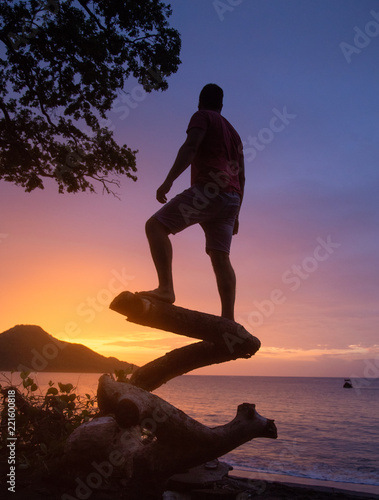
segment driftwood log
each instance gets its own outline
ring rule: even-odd
[[[202,340],[197,343],[177,349],[136,370],[128,383],[116,382],[111,375],[100,376],[98,390],[98,403],[102,417],[82,425],[72,433],[66,445],[66,458],[79,469],[98,469],[100,464],[108,470],[115,471],[124,478],[125,496],[128,500],[160,499],[165,483],[172,475],[220,457],[246,442],[258,437],[277,438],[275,423],[261,416],[256,412],[254,404],[244,403],[238,406],[235,418],[230,422],[214,428],[203,425],[162,399],[150,392],[174,377],[199,367],[239,358],[249,358],[260,348],[260,342],[237,323],[212,315],[185,309],[137,294],[122,292],[111,304],[111,309],[125,315],[128,321]]]
[[[187,309],[168,304],[158,300],[126,291],[117,296],[110,305],[111,309],[126,316],[128,321],[189,337],[199,339],[203,341],[176,349],[136,370],[131,379],[131,383],[146,390],[151,391],[157,388],[170,379],[201,367],[224,362],[240,358],[249,358],[259,350],[261,344],[259,340],[248,332],[239,323],[217,316]]]

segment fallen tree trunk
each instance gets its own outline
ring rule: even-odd
[[[232,352],[225,349],[225,346],[214,344],[210,342],[203,341],[176,349],[144,365],[136,370],[131,377],[130,382],[134,385],[149,391],[153,391],[171,379],[189,372],[195,369],[214,364],[221,363],[240,358],[248,358],[252,355],[247,355],[241,356],[236,351]]]
[[[108,375],[104,375],[99,379],[98,394],[98,403],[101,413],[101,418],[84,424],[74,431],[67,442],[65,455],[78,470],[89,470],[88,477],[92,477],[91,469],[121,472],[125,485],[125,497],[129,500],[147,500],[160,498],[166,481],[172,475],[220,457],[246,442],[258,437],[277,438],[277,433],[274,421],[262,417],[257,413],[253,404],[245,403],[238,406],[237,414],[231,422],[212,428],[204,425],[150,392],[169,380],[197,368],[240,358],[248,358],[255,354],[260,346],[260,341],[235,322],[224,318],[167,304],[156,299],[124,291],[112,301],[110,308],[126,316],[128,321],[198,339],[202,341],[172,351],[136,370],[128,383],[116,382]]]
[[[198,368],[241,358],[249,358],[257,352],[260,347],[260,341],[249,333],[242,325],[228,319],[206,313],[190,310],[162,302],[156,299],[126,291],[117,296],[110,305],[111,309],[126,316],[128,321],[190,337],[203,340],[203,342],[197,343],[174,350],[164,356],[153,361],[136,370],[131,379],[132,384],[151,391],[173,378]]]
[[[243,326],[229,319],[210,314],[178,307],[150,297],[125,291],[117,296],[110,305],[110,309],[127,316],[127,321],[171,332],[189,337],[225,345],[228,350],[231,343],[235,343],[235,348],[239,345],[241,350],[252,351],[256,352],[260,346],[260,341],[245,330]]]
[[[72,461],[83,464],[83,455],[94,459],[94,452],[89,455],[91,435],[93,440],[92,450],[96,450],[96,459],[109,462],[111,453],[118,452],[120,468],[127,481],[126,490],[128,494],[127,498],[134,498],[133,494],[136,490],[136,498],[145,498],[141,493],[141,483],[150,491],[157,491],[171,475],[222,456],[238,446],[257,437],[276,438],[277,434],[274,422],[259,415],[255,409],[255,405],[245,403],[238,406],[236,417],[227,424],[212,428],[203,425],[157,396],[126,383],[116,382],[109,375],[104,375],[99,379],[98,396],[98,404],[102,413],[113,416],[99,419],[97,432],[90,432],[94,422],[83,425],[72,434],[66,446],[66,452]],[[147,438],[143,439],[143,432],[147,432]]]
[[[245,403],[239,407],[239,411],[246,414],[244,419],[236,419],[229,424],[211,429],[201,424],[159,397],[130,384],[115,381],[108,375],[104,375],[99,378],[98,393],[98,405],[102,414],[113,414],[117,422],[121,427],[126,428],[138,425],[153,433],[159,439],[164,439],[167,443],[171,442],[177,445],[185,444],[191,447],[198,441],[203,446],[208,440],[218,447],[222,454],[227,453],[230,449],[224,450],[231,445],[230,438],[236,446],[257,437],[276,437],[276,431],[272,421],[261,417],[255,412],[255,406]]]

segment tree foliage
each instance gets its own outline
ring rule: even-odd
[[[44,395],[29,372],[20,372],[22,383],[16,386],[12,384],[4,386],[0,385],[0,416],[1,422],[0,445],[0,457],[5,458],[7,447],[7,422],[9,418],[8,406],[10,394],[14,403],[15,426],[17,438],[17,465],[25,469],[29,468],[34,469],[40,467],[47,469],[51,460],[62,455],[65,441],[71,432],[80,425],[94,417],[98,414],[98,410],[95,397],[88,394],[82,395],[77,394],[73,385],[58,383],[58,389],[51,380]]]
[[[167,76],[177,71],[179,65],[180,39],[178,32],[168,25],[171,8],[158,0],[1,0],[0,7],[0,178],[22,186],[28,191],[43,187],[43,178],[52,178],[57,181],[60,192],[94,191],[94,181],[98,181],[108,193],[120,174],[136,180],[136,152],[125,145],[119,146],[114,139],[112,130],[106,126],[106,114],[130,77],[134,77],[146,92],[167,89]]]
[[[14,402],[15,425],[17,440],[17,466],[27,469],[36,470],[41,469],[48,470],[55,459],[62,456],[67,438],[80,425],[95,418],[100,414],[97,405],[97,396],[79,393],[77,388],[70,383],[64,384],[58,381],[57,388],[55,382],[50,381],[47,388],[42,389],[31,376],[30,372],[19,372],[20,382],[14,383],[3,374],[0,375],[0,462],[6,464],[7,447],[9,435],[7,423],[9,422],[9,400],[10,394]],[[123,370],[115,370],[115,379],[127,383],[130,372]]]

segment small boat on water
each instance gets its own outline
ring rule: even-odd
[[[343,387],[346,388],[353,388],[353,385],[351,379],[344,379],[344,383]]]

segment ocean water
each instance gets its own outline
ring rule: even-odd
[[[353,380],[354,389],[343,389],[343,379],[335,378],[204,376],[189,375],[176,378],[153,392],[202,423],[211,427],[224,424],[233,419],[240,403],[255,403],[258,414],[275,421],[278,431],[278,440],[262,438],[254,439],[221,458],[236,469],[260,473],[272,473],[314,479],[329,480],[338,482],[377,485],[379,490],[379,379],[370,379],[363,385]],[[77,386],[79,392],[96,394],[98,374],[76,374],[38,373],[35,378],[42,387],[50,381],[66,383],[70,382]]]
[[[363,388],[343,389],[343,380],[336,378],[246,377],[205,377],[189,376],[176,379],[157,390],[156,394],[167,400],[204,424],[211,426],[221,425],[234,418],[238,405],[244,402],[255,403],[257,412],[264,417],[275,420],[278,431],[278,439],[257,438],[243,445],[222,458],[236,469],[350,483],[377,485],[379,494],[379,379],[373,379]]]

